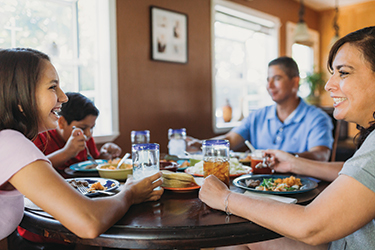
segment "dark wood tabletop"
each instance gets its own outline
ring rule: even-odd
[[[25,209],[25,215],[21,226],[32,232],[52,238],[85,245],[133,249],[194,249],[233,245],[262,241],[281,237],[276,233],[264,228],[252,222],[233,215],[227,216],[224,212],[212,209],[199,200],[197,190],[186,193],[181,193],[165,190],[160,200],[155,202],[148,202],[132,206],[122,219],[121,219],[107,231],[94,239],[82,239],[73,234],[48,214],[42,211]],[[318,187],[312,191],[288,196],[298,199],[298,203],[307,204],[321,192],[329,183],[319,182]],[[243,193],[242,189],[232,186],[232,190]]]

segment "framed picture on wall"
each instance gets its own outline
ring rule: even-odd
[[[154,6],[150,6],[151,20],[151,59],[153,60],[180,63],[187,63],[188,59],[188,51],[187,32],[188,18],[186,14],[181,13],[161,8]]]

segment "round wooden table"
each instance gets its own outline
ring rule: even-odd
[[[79,244],[106,247],[134,249],[194,249],[234,245],[261,241],[273,239],[281,236],[252,222],[233,215],[228,217],[224,212],[212,209],[198,199],[198,190],[186,193],[181,193],[165,190],[160,200],[155,202],[148,202],[132,206],[122,219],[121,219],[107,231],[94,239],[82,239],[73,234],[48,214],[42,211],[25,209],[25,215],[21,226],[30,231],[44,236]],[[304,193],[287,196],[298,198],[298,203],[307,204],[329,184],[321,181],[317,189]],[[243,190],[232,186],[231,189],[237,192],[243,192]]]

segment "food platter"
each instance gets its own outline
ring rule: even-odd
[[[318,186],[317,182],[307,177],[303,177],[297,176],[301,181],[302,185],[301,189],[292,191],[270,191],[256,190],[255,188],[249,187],[246,185],[246,181],[251,180],[260,180],[261,183],[264,179],[268,179],[270,178],[275,179],[279,178],[283,179],[288,177],[290,176],[284,175],[272,175],[266,174],[268,175],[244,175],[237,178],[233,180],[233,185],[240,188],[254,192],[273,194],[277,194],[281,195],[286,194],[295,194],[302,193],[310,191],[314,189]]]
[[[86,181],[90,184],[89,185],[93,184],[97,182],[100,182],[103,187],[107,188],[108,189],[102,191],[109,192],[113,191],[119,188],[120,184],[117,180],[101,178],[72,178],[70,179],[65,179],[65,181],[69,183],[69,182],[73,180],[80,181]],[[85,195],[88,196],[96,196],[100,194],[94,193],[89,193]]]
[[[166,190],[172,191],[178,193],[185,193],[199,190],[202,184],[203,184],[204,178],[200,177],[194,177],[195,181],[198,184],[195,186],[183,188],[178,188],[166,187],[162,187]]]
[[[89,166],[94,164],[90,161],[84,161],[82,162],[78,162],[80,163],[73,164],[69,167],[71,170],[83,172],[97,172],[97,170],[94,166],[94,168],[89,168],[87,169],[88,165]],[[107,160],[101,159],[97,159],[95,160],[98,165],[104,164],[108,162]]]
[[[204,176],[203,174],[194,172],[194,168],[193,167],[190,167],[186,168],[184,172],[198,177],[202,177]],[[236,174],[230,174],[230,178],[235,178],[246,174],[248,173],[240,173]],[[249,167],[244,166],[244,168],[247,168],[249,172],[252,169]]]

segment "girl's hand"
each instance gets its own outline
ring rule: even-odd
[[[269,160],[268,161],[268,165],[277,172],[282,173],[292,172],[292,169],[293,163],[297,158],[290,154],[284,151],[278,150],[273,150],[269,149],[264,151],[264,154],[268,156]]]
[[[132,194],[132,204],[137,204],[146,201],[154,201],[159,200],[165,189],[161,188],[155,191],[155,188],[159,187],[162,185],[162,181],[161,177],[163,173],[159,172],[158,173],[140,180],[135,180],[132,176],[128,178],[124,186],[124,189],[128,189],[131,190]]]
[[[211,175],[207,177],[206,177],[202,186],[199,192],[199,196],[200,200],[205,203],[212,208],[222,210],[223,210],[224,212],[225,206],[224,202],[230,191],[229,190],[227,186],[215,176]]]

